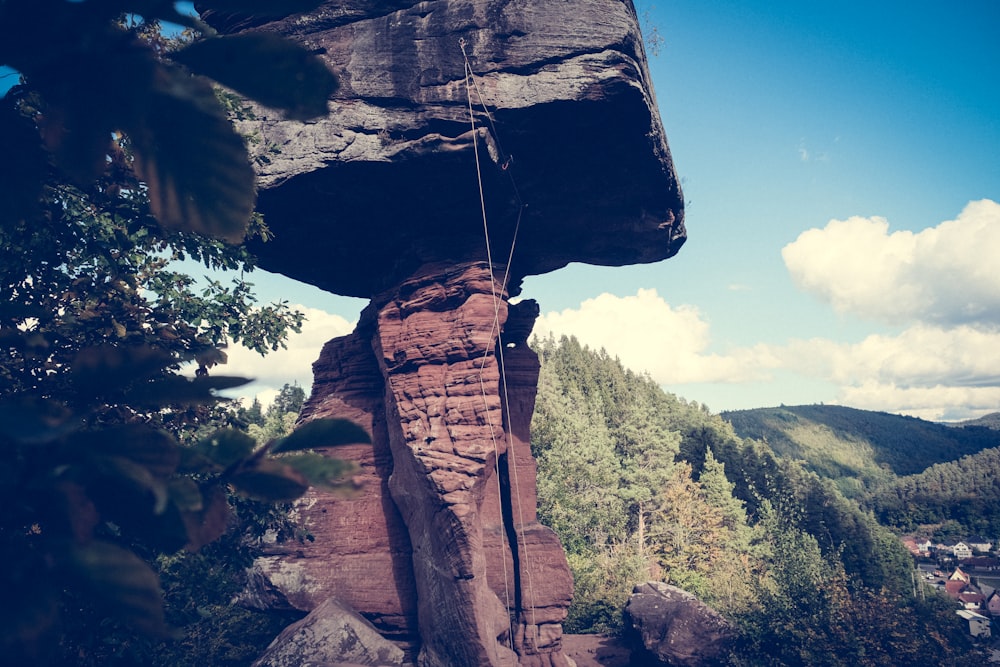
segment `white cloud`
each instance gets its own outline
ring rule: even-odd
[[[901,413],[934,420],[970,418],[1000,409],[1000,331],[966,325],[950,328],[919,324],[894,335],[874,334],[852,344],[821,338],[791,341],[782,345],[759,345],[732,349],[723,354],[710,353],[710,324],[701,312],[690,305],[672,306],[651,289],[640,289],[635,296],[621,297],[605,294],[583,302],[579,308],[543,314],[535,325],[536,335],[572,335],[593,349],[604,349],[633,371],[648,372],[658,383],[674,386],[697,383],[756,384],[772,382],[772,376],[793,377],[789,390],[795,391],[794,377],[807,378],[829,385],[831,401],[859,408]],[[794,394],[784,402],[795,403]]]
[[[860,386],[843,388],[837,402],[857,408],[903,414],[933,421],[956,421],[975,418],[997,411],[1000,404],[1000,387],[959,387],[940,385],[929,387],[916,387],[902,388],[889,384],[868,382]]]
[[[254,379],[254,383],[228,391],[226,395],[252,398],[256,396],[265,406],[272,400],[284,384],[296,382],[306,390],[307,396],[312,385],[312,363],[318,359],[322,346],[330,339],[350,333],[355,324],[340,316],[321,310],[293,304],[291,308],[304,312],[307,318],[300,334],[291,334],[287,341],[287,348],[272,352],[264,357],[241,346],[230,346],[227,351],[228,361],[225,365],[213,370],[214,374],[240,376]]]
[[[930,419],[963,418],[1000,410],[1000,332],[967,326],[948,329],[918,324],[894,336],[874,334],[857,343],[839,343],[825,339],[799,340],[772,351],[785,368],[804,375],[824,379],[838,387],[837,402],[859,408],[903,413]]]
[[[782,249],[783,260],[796,285],[830,303],[840,312],[850,312],[872,319],[896,324],[919,321],[942,324],[983,323],[1000,324],[1000,274],[995,267],[1000,254],[1000,205],[989,199],[969,203],[956,219],[916,233],[904,230],[890,233],[888,221],[880,217],[831,220],[824,229],[810,229]]]
[[[657,382],[668,384],[703,382],[740,382],[762,378],[761,369],[776,362],[766,356],[766,349],[762,346],[741,349],[728,356],[705,352],[709,344],[709,324],[696,307],[684,305],[674,308],[660,297],[654,289],[639,289],[635,296],[619,297],[606,293],[583,302],[579,308],[547,313],[541,316],[535,326],[534,333],[543,337],[549,334],[574,336],[582,343],[594,349],[605,349],[610,355],[618,357],[624,366],[639,372],[648,372]]]
[[[801,162],[829,162],[829,155],[824,152],[816,152],[812,151],[807,147],[805,139],[802,139],[799,144],[797,151],[799,158]],[[836,144],[837,139],[835,139]]]
[[[966,326],[949,329],[924,325],[916,325],[894,336],[874,334],[855,344],[839,343],[825,339],[791,342],[775,354],[783,358],[785,366],[810,374],[822,375],[839,385],[857,385],[870,380],[897,385],[901,387],[932,386],[943,383],[959,386],[975,386],[1000,385],[1000,333]]]

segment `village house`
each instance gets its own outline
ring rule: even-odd
[[[1000,591],[994,590],[986,600],[984,610],[990,615],[994,617],[1000,616]]]
[[[1000,570],[1000,559],[988,556],[975,556],[965,559],[960,562],[960,566],[968,570],[989,571],[995,571]]]
[[[981,611],[986,603],[986,597],[981,589],[973,583],[970,576],[960,568],[955,568],[954,572],[950,575],[944,586],[944,591],[947,596],[955,600],[965,609],[975,611]]]
[[[960,560],[972,557],[972,550],[970,546],[964,542],[961,541],[953,545],[948,545],[947,547],[955,558]]]
[[[968,587],[968,583],[961,580],[949,580],[945,582],[944,591],[949,597],[957,600],[960,594],[966,591]]]
[[[971,536],[967,538],[966,542],[975,552],[982,553],[989,553],[992,548],[992,542],[980,536]]]
[[[971,577],[960,568],[956,567],[952,574],[949,577],[949,581],[961,581],[967,584],[971,582]]]
[[[985,596],[979,592],[973,592],[967,589],[966,590],[958,594],[957,598],[960,604],[966,609],[977,611],[977,612],[981,610],[985,601]]]
[[[970,634],[975,637],[987,638],[991,637],[990,619],[973,611],[965,609],[955,611],[960,617],[968,621]]]
[[[958,603],[961,608],[955,612],[969,623],[969,631],[972,636],[980,638],[991,638],[991,617],[1000,619],[1000,590],[987,586],[980,588],[978,580],[974,580],[970,574],[957,566],[952,573],[944,580],[940,580],[933,586]]]
[[[903,544],[914,557],[919,558],[933,557],[944,558],[950,557],[959,560],[970,558],[975,555],[980,557],[990,553],[994,544],[989,540],[980,536],[970,536],[964,540],[956,542],[935,542],[928,538],[911,535],[902,537]]]

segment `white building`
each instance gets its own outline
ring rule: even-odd
[[[972,557],[972,548],[964,542],[959,542],[950,548],[955,558],[960,560]]]
[[[955,611],[960,617],[968,621],[970,634],[975,637],[991,638],[990,619],[978,613],[965,609]]]
[[[967,542],[972,549],[977,552],[986,553],[990,552],[992,548],[992,542],[984,538],[978,536],[968,537]]]

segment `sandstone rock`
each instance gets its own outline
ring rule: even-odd
[[[644,648],[662,663],[675,667],[704,667],[724,664],[735,635],[728,621],[693,595],[674,586],[657,582],[648,582],[635,587],[626,608],[626,620],[639,635]]]
[[[279,599],[306,611],[334,593],[365,615],[383,635],[421,649],[422,665],[517,664],[562,667],[561,630],[573,587],[561,546],[553,532],[536,521],[535,464],[530,454],[529,433],[539,362],[524,341],[539,310],[534,301],[508,306],[502,287],[494,282],[488,267],[482,262],[427,270],[373,300],[353,334],[329,342],[314,367],[316,384],[300,418],[306,420],[326,416],[347,417],[367,427],[372,435],[372,446],[338,448],[329,454],[359,463],[358,494],[347,499],[314,491],[296,504],[295,517],[316,541],[274,545],[254,566],[268,584],[256,586],[257,598]]]
[[[294,608],[308,611],[333,594],[362,613],[386,636],[410,643],[417,641],[416,597],[408,532],[388,492],[388,478],[393,466],[386,427],[384,384],[371,348],[370,331],[365,332],[363,323],[354,334],[329,341],[315,365],[312,398],[303,409],[301,420],[332,416],[346,418],[366,428],[372,437],[371,445],[339,447],[327,454],[357,463],[356,493],[345,498],[313,489],[294,505],[293,515],[300,527],[314,537],[312,541],[277,544],[268,548],[264,557],[258,559],[253,569],[263,572]]]
[[[300,41],[324,57],[341,82],[326,118],[308,123],[286,121],[263,109],[240,129],[253,138],[260,183],[259,206],[276,238],[252,247],[262,266],[335,293],[371,298],[354,334],[331,341],[314,367],[316,380],[302,420],[326,416],[347,417],[370,429],[372,446],[337,449],[329,454],[357,461],[359,494],[347,499],[313,491],[295,506],[296,518],[316,542],[276,544],[258,563],[257,601],[310,610],[334,593],[361,613],[385,635],[414,647],[423,667],[514,664],[564,667],[561,628],[573,589],[564,554],[553,532],[537,523],[534,473],[528,434],[537,380],[537,360],[526,344],[538,306],[508,304],[526,275],[548,272],[574,261],[610,265],[659,261],[675,254],[684,240],[683,201],[652,91],[634,8],[629,0],[331,0],[312,12],[268,24],[231,13],[204,13],[222,31],[278,31]]]
[[[335,598],[328,598],[304,618],[285,629],[270,645],[262,656],[253,663],[253,667],[329,667],[337,665],[398,666],[403,664],[403,651],[385,639],[363,618]]]
[[[283,32],[321,53],[340,80],[329,117],[308,123],[285,121],[263,108],[241,130],[253,136],[261,187],[258,206],[277,235],[270,243],[253,245],[262,266],[337,293],[365,297],[392,286],[430,262],[484,259],[476,159],[478,153],[491,232],[498,248],[507,248],[519,225],[510,286],[526,275],[548,272],[574,261],[608,265],[654,262],[674,255],[684,241],[683,200],[658,112],[632,3],[620,0],[520,1],[452,0],[405,1],[331,0],[314,12],[263,25],[248,25],[216,15],[219,27]]]
[[[509,646],[507,610],[488,586],[480,510],[484,494],[497,480],[493,473],[498,457],[505,453],[499,390],[499,370],[493,353],[496,331],[492,326],[499,305],[501,324],[506,318],[506,303],[494,304],[493,295],[496,290],[489,268],[480,263],[458,266],[442,274],[416,276],[378,301],[377,331],[372,344],[386,381],[386,397],[395,417],[388,426],[394,466],[388,488],[405,521],[412,542],[423,665],[517,664]]]
[[[524,301],[510,306],[504,329],[501,366],[502,392],[504,399],[504,426],[508,439],[508,449],[499,464],[500,489],[510,489],[506,494],[487,494],[482,509],[490,585],[499,598],[508,602],[508,608],[520,610],[514,622],[513,644],[522,665],[566,665],[562,652],[562,623],[569,605],[573,585],[558,538],[551,530],[537,522],[536,465],[530,451],[530,421],[533,414],[539,366],[537,356],[525,343],[539,309],[534,301]],[[496,562],[499,556],[511,559],[505,563]]]

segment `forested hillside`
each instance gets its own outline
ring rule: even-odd
[[[911,561],[898,539],[827,481],[797,463],[776,456],[764,442],[740,438],[728,423],[702,406],[663,392],[650,378],[625,370],[616,359],[581,346],[574,338],[533,341],[542,362],[531,446],[538,461],[539,515],[562,539],[577,584],[567,626],[568,631],[614,631],[619,627],[621,610],[634,583],[649,580],[667,581],[691,591],[733,620],[742,633],[734,665],[833,665],[962,664],[969,644],[949,605],[932,597],[923,601],[912,596]]]
[[[965,538],[972,534],[996,535],[1000,533],[1000,448],[991,448],[952,462],[937,464],[918,474],[900,478],[872,495],[869,504],[881,522],[905,530],[912,530],[924,525],[946,524],[953,521],[962,531],[956,538]]]
[[[842,492],[856,498],[867,489],[892,480],[895,476],[916,474],[933,465],[952,461],[988,448],[1000,446],[1000,432],[977,426],[953,427],[909,417],[838,406],[806,405],[727,412],[720,415],[730,423],[739,437],[763,440],[780,457],[802,461],[806,468],[835,481]]]

